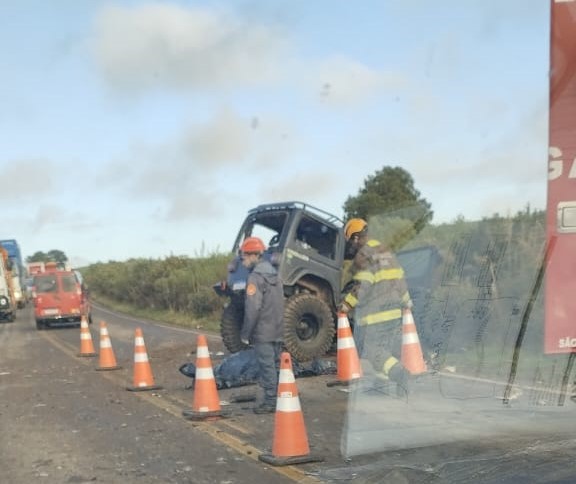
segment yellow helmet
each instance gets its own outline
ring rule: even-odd
[[[361,232],[366,229],[368,223],[364,220],[359,218],[352,218],[345,224],[344,229],[344,233],[346,240],[349,240],[353,234]]]

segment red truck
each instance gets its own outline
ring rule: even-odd
[[[44,272],[45,268],[45,263],[43,262],[29,262],[28,265],[27,270],[28,268],[28,274],[31,276]]]
[[[58,269],[46,263],[45,271],[35,275],[33,281],[33,299],[36,327],[41,330],[53,325],[62,326],[72,325],[79,326],[83,316],[87,318],[88,322],[92,323],[90,304],[87,293],[76,271]]]
[[[552,0],[551,15],[549,143],[549,163],[547,205],[547,247],[545,264],[543,268],[545,283],[545,354],[576,353],[576,326],[573,321],[576,310],[576,280],[575,273],[576,239],[576,48],[576,2],[570,1]]]

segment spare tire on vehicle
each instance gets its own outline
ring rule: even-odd
[[[294,358],[300,361],[305,361],[325,355],[333,344],[336,328],[332,312],[328,304],[313,294],[301,293],[292,296],[286,300],[284,315],[284,345]]]

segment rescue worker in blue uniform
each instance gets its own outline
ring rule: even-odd
[[[283,324],[284,302],[283,285],[274,266],[262,257],[266,247],[260,238],[254,237],[249,237],[244,240],[240,248],[242,263],[250,272],[247,280],[245,302],[244,320],[240,335],[243,343],[253,345],[259,369],[259,383],[263,391],[262,401],[254,409],[254,414],[275,413],[277,396],[279,365],[283,339]]]
[[[406,395],[409,374],[401,362],[402,336],[402,309],[412,306],[403,271],[394,254],[383,244],[377,240],[369,238],[367,221],[354,217],[346,223],[344,230],[347,243],[347,253],[353,258],[351,270],[352,279],[345,289],[339,309],[346,314],[354,310],[354,336],[360,357],[369,361],[380,379],[396,381],[399,395]]]

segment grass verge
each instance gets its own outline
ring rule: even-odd
[[[90,298],[93,302],[101,305],[111,310],[128,315],[175,326],[197,329],[201,329],[215,333],[219,333],[220,329],[219,314],[209,318],[194,318],[187,314],[178,312],[137,307],[129,304],[119,302],[93,293]]]

